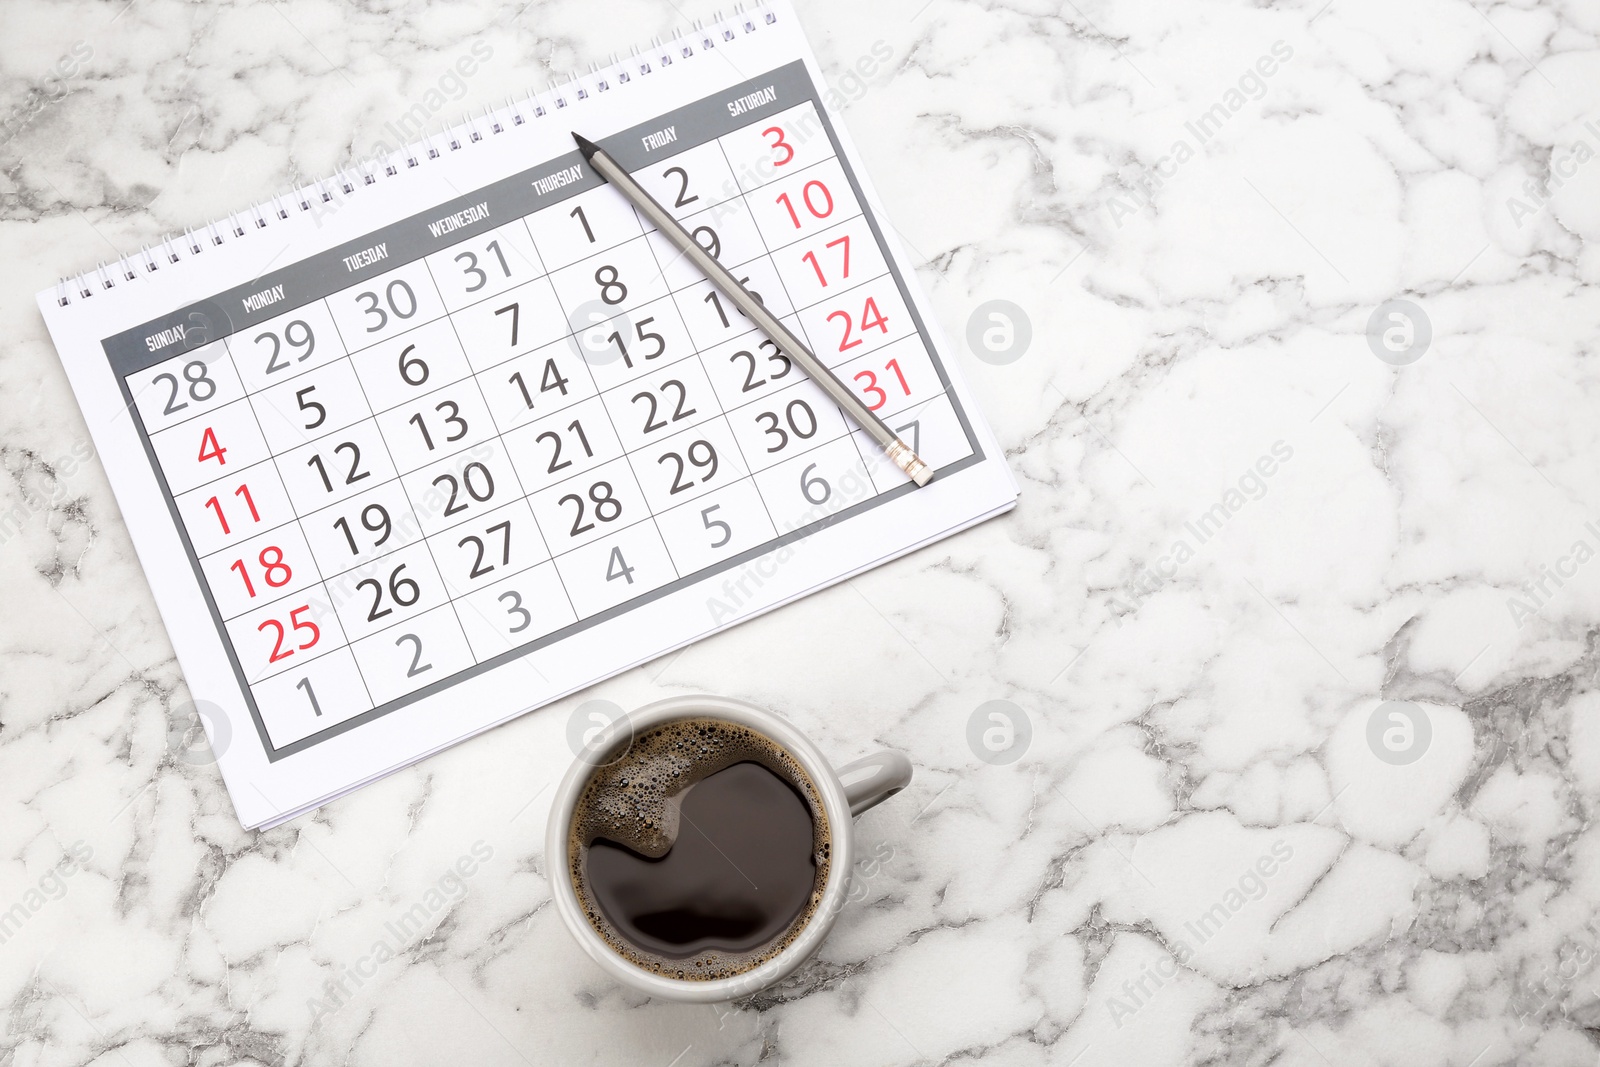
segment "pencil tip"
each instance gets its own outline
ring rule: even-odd
[[[595,154],[600,151],[599,146],[573,131],[572,135],[574,140],[577,144],[586,162],[592,159]]]

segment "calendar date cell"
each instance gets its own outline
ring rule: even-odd
[[[344,647],[346,640],[324,586],[317,584],[230,620],[226,626],[249,685],[286,670],[293,670],[318,657]]]
[[[550,555],[526,501],[518,501],[428,539],[450,596],[456,597],[490,584],[548,559]]]
[[[503,434],[565,409],[596,394],[594,383],[581,358],[564,342],[556,342],[515,358],[491,370],[479,374],[477,380],[497,429]]]
[[[480,662],[543,637],[578,620],[554,563],[546,562],[480,589],[455,602],[456,611],[472,649]]]
[[[440,320],[419,327],[357,353],[352,359],[360,383],[373,412],[381,412],[469,376],[471,369],[450,321]]]
[[[537,493],[528,498],[533,512],[552,552],[558,555],[649,518],[649,512],[626,459],[617,459]]]
[[[296,511],[305,514],[367,491],[396,476],[384,441],[374,420],[366,420],[327,437],[277,456],[277,466]]]
[[[475,661],[453,608],[448,604],[423,613],[403,623],[354,642],[351,647],[373,701],[382,704],[471,667]]]
[[[202,558],[226,547],[294,520],[295,513],[273,463],[269,460],[241,470],[236,474],[176,497],[175,502],[196,555]]]
[[[926,402],[908,408],[886,419],[886,424],[936,471],[971,455],[972,447],[947,395],[940,395]],[[890,462],[861,430],[853,434],[870,473],[881,492],[909,483],[903,471]]]
[[[320,575],[304,538],[297,524],[287,524],[201,559],[201,568],[220,614],[226,620],[320,582]]]
[[[753,469],[760,470],[843,436],[849,431],[837,406],[814,382],[805,381],[778,391],[729,413],[728,418],[745,456]]]
[[[888,273],[886,261],[865,217],[858,215],[849,220],[811,235],[774,253],[773,259],[787,291],[797,308],[806,308],[835,294]]]
[[[587,618],[674,581],[678,573],[654,524],[646,522],[637,524],[557,557],[554,563],[580,617]]]
[[[676,292],[673,297],[698,348],[705,349],[742,335],[755,327],[755,323],[709,280],[704,280]],[[793,311],[775,269],[769,259],[763,258],[746,264],[731,272],[743,287],[757,296],[770,313],[782,319]]]
[[[535,241],[546,269],[552,272],[638,237],[643,231],[634,209],[622,195],[608,185],[582,192],[527,216],[525,222]]]
[[[341,359],[347,354],[340,334],[323,302],[315,301],[229,336],[226,344],[247,393],[255,393],[293,376]]]
[[[468,379],[440,389],[380,414],[377,421],[397,470],[405,473],[473,446],[496,435],[496,429],[476,382]]]
[[[728,163],[742,190],[751,191],[778,178],[801,171],[834,155],[832,144],[813,105],[806,102],[736,130],[719,138]]]
[[[916,328],[892,275],[884,275],[876,279],[837,293],[800,312],[800,318],[813,342],[813,353],[825,364],[831,368],[881,348],[898,339],[915,333]]]
[[[853,441],[847,436],[758,473],[755,479],[780,534],[802,528],[877,495],[877,490]]]
[[[808,379],[803,370],[781,350],[777,342],[758,330],[754,330],[704,351],[700,358],[724,410],[741,407],[778,390]],[[799,321],[794,315],[782,320],[793,332],[800,333]]]
[[[703,368],[697,359],[685,359],[654,371],[628,384],[601,394],[625,449],[631,451],[718,416],[722,412]]]
[[[238,400],[199,417],[150,435],[150,440],[170,490],[176,495],[234,474],[268,458],[270,453],[248,400]]]
[[[130,375],[125,380],[146,432],[152,433],[202,415],[242,397],[245,392],[224,342],[219,340]]]
[[[403,622],[447,601],[446,591],[425,543],[416,543],[382,557],[367,562],[327,581],[326,586],[346,636],[352,641]]]
[[[350,360],[342,360],[303,374],[297,375],[252,396],[250,402],[269,445],[275,453],[287,451],[307,442],[326,436],[370,416],[370,411]]]
[[[582,323],[587,308],[596,308],[624,312],[667,295],[667,285],[660,266],[647,241],[642,236],[551,273],[551,278],[560,304],[567,318]]]
[[[401,483],[392,479],[345,501],[301,517],[300,525],[322,574],[329,578],[420,540],[422,531]]]
[[[519,355],[561,339],[569,332],[569,326],[549,280],[540,278],[473,305],[452,315],[451,320],[474,370],[483,372]]]
[[[735,555],[773,539],[776,533],[755,484],[747,479],[723,487],[717,491],[659,513],[656,520],[662,537],[681,573],[687,575],[718,564]]]
[[[914,334],[840,366],[836,370],[838,377],[857,393],[869,409],[884,420],[903,411],[920,405],[940,394],[943,387],[919,336]]]
[[[373,702],[350,650],[342,648],[304,664],[301,668],[280,673],[250,687],[262,720],[275,748],[282,748],[339,724],[372,709]]]
[[[749,472],[731,430],[723,419],[716,417],[632,453],[629,458],[652,511],[656,513],[717,490],[747,476]]]
[[[766,254],[766,248],[745,202],[736,198],[688,216],[681,221],[698,245],[731,271]],[[704,279],[705,275],[690,259],[657,230],[651,229],[646,236],[661,266],[669,287],[676,290]]]
[[[401,266],[333,294],[326,301],[342,338],[352,352],[438,319],[444,314],[444,306],[425,262],[418,260]]]
[[[542,263],[526,227],[519,219],[425,257],[448,312],[455,312],[543,275]]]
[[[717,142],[711,141],[650,163],[631,172],[634,179],[675,218],[681,220],[719,204],[739,197],[739,189]]]
[[[524,490],[530,494],[583,474],[597,466],[621,456],[624,452],[603,402],[596,396],[506,434],[503,440]]]
[[[418,469],[401,478],[423,531],[430,536],[486,514],[523,496],[523,492],[504,445],[499,438],[491,438],[448,458]]]
[[[615,388],[655,369],[688,357],[694,352],[694,345],[672,298],[664,297],[619,315],[608,315],[604,309],[591,305],[589,324],[575,323],[575,331],[569,342],[573,352],[582,359],[599,390]]]
[[[775,251],[801,239],[843,222],[861,213],[860,205],[844,172],[837,159],[829,159],[790,175],[786,175],[749,194],[748,198],[756,224],[769,248]]]

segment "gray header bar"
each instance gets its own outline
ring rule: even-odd
[[[299,261],[105,339],[102,344],[115,373],[122,377],[262,322],[604,184],[574,151],[369,233],[356,240]],[[627,169],[634,170],[689,149],[808,100],[821,107],[802,62],[798,60],[597,142]],[[620,92],[644,91],[638,83],[632,83]]]

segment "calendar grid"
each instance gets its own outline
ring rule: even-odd
[[[454,217],[447,240],[419,243],[392,227],[351,243],[316,276],[321,290],[246,319],[254,351],[232,317],[222,346],[231,380],[199,385],[179,356],[132,360],[118,378],[271,760],[276,760],[719,572],[735,568],[911,491],[868,452],[845,414],[728,305],[666,252],[658,233],[580,165],[557,159],[413,218],[413,228]],[[787,310],[781,317],[811,345],[826,305],[876,295],[879,328],[856,353],[890,351],[908,370],[898,379],[936,468],[946,474],[984,460],[804,67],[792,63],[728,91],[773,94],[749,119],[712,97],[677,113],[674,142],[651,159],[650,124],[605,140],[636,174],[658,182],[689,225]],[[262,606],[207,584],[235,552],[292,526],[309,583]],[[206,528],[197,490],[221,481],[190,446],[202,426],[229,442],[228,479],[271,475],[256,526]],[[323,651],[297,634],[292,661],[261,678],[245,630],[261,610],[286,611],[305,597],[341,644]],[[604,306],[617,297],[610,319],[626,367],[586,356],[580,302]],[[485,473],[461,517],[425,479],[447,470],[463,480],[474,463]],[[813,183],[828,197],[826,213],[776,215],[771,193],[788,189],[797,208]],[[404,560],[419,565],[416,608],[372,574],[400,575]],[[350,687],[339,709],[303,705],[324,676]],[[837,260],[815,261],[836,233],[854,238],[847,275],[834,278]],[[618,500],[617,530],[596,516],[605,469],[618,475],[603,501]],[[140,398],[158,373],[172,378],[174,399]],[[476,563],[451,557],[461,533],[478,542]],[[659,405],[639,426],[631,393],[643,391]],[[312,437],[305,425],[321,404],[328,428]],[[248,442],[228,439],[248,410]],[[500,210],[494,189],[529,205]],[[871,276],[836,292],[833,287],[861,268]],[[587,508],[567,531],[572,497]],[[426,361],[413,382],[405,353]],[[289,468],[309,453],[317,474]],[[647,353],[646,339],[660,342],[661,367]],[[175,406],[182,379],[195,403]],[[389,623],[379,605],[411,611]],[[616,576],[607,550],[627,552]],[[356,486],[357,461],[373,478]],[[361,583],[377,586],[370,610]],[[365,328],[360,349],[345,340]]]

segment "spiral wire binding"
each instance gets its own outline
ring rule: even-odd
[[[699,23],[665,41],[654,37],[649,51],[636,46],[624,59],[613,53],[608,64],[593,63],[586,74],[571,72],[538,94],[530,90],[520,103],[509,96],[503,108],[486,107],[477,119],[466,113],[456,125],[428,134],[382,158],[348,162],[335,173],[196,228],[165,237],[153,251],[149,245],[108,265],[102,261],[95,269],[59,280],[56,297],[59,307],[89,299],[97,292],[203,255],[208,245],[218,246],[307,213],[339,198],[330,188],[345,196],[433,159],[559,111],[670,66],[779,21],[777,13],[758,3],[737,5],[726,19],[718,12],[709,28]],[[435,143],[436,135],[446,147],[442,151]]]

